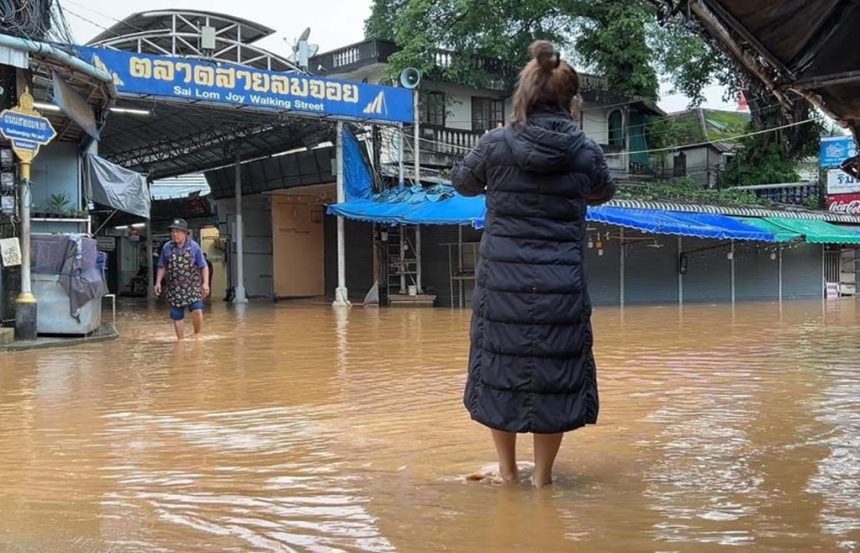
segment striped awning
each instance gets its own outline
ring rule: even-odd
[[[855,224],[860,225],[860,216],[843,213],[837,213],[825,211],[813,211],[800,209],[782,210],[751,207],[731,207],[695,204],[634,200],[613,200],[606,204],[607,206],[641,209],[649,209],[679,212],[706,213],[719,214],[740,217],[757,217],[761,218],[772,217],[806,220],[817,220],[835,223]]]

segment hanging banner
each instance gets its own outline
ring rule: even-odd
[[[390,123],[413,123],[412,90],[332,79],[297,73],[282,73],[215,61],[169,56],[161,56],[89,47],[77,47],[80,57],[113,76],[119,95],[153,96],[191,102],[204,102],[292,112],[302,115]]]
[[[827,194],[849,194],[860,193],[860,181],[847,173],[838,169],[832,169],[827,172]]]
[[[843,194],[828,196],[827,201],[828,210],[832,212],[843,213],[855,215],[860,215],[860,193],[856,194]]]

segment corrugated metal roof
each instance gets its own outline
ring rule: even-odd
[[[153,181],[150,188],[152,198],[156,200],[178,198],[183,198],[195,193],[202,195],[209,194],[210,188],[204,174],[200,173],[190,174]]]

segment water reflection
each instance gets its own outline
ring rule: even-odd
[[[212,307],[203,339],[176,343],[163,313],[143,307],[123,310],[120,342],[1,356],[0,367],[0,550],[293,551],[711,551],[720,546],[759,551],[856,550],[860,545],[860,378],[854,302],[785,304],[703,306],[597,309],[595,319],[602,405],[600,425],[568,435],[561,450],[557,485],[547,490],[468,483],[462,477],[493,460],[492,444],[460,406],[467,351],[468,311],[350,309],[292,304]],[[530,459],[530,439],[519,447],[524,460]]]

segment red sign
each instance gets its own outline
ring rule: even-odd
[[[860,194],[842,194],[838,195],[831,195],[827,196],[827,202],[828,210],[832,212],[860,215]]]

